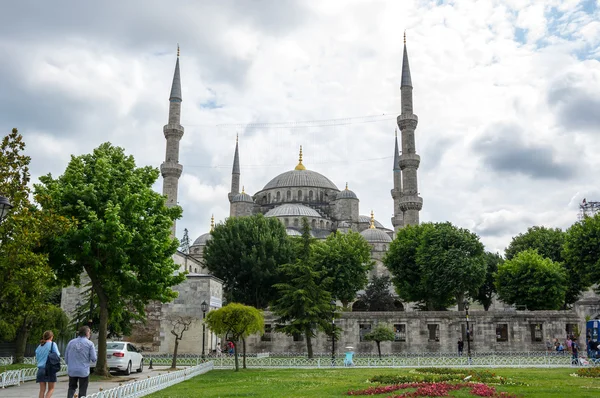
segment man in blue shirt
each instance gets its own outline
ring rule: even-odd
[[[79,330],[77,337],[69,342],[65,351],[64,359],[67,365],[67,370],[69,378],[68,398],[73,398],[79,384],[79,396],[83,397],[87,395],[87,389],[89,381],[90,367],[90,362],[97,362],[97,356],[93,342],[89,341],[90,333],[90,328],[87,326],[82,326]]]

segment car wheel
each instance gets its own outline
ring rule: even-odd
[[[128,364],[127,368],[124,373],[126,375],[130,375],[131,373],[132,366],[131,362],[131,360]]]
[[[140,365],[138,369],[137,368],[137,373],[139,373],[143,372],[143,358],[140,362]]]

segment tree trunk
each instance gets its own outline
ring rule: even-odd
[[[235,366],[235,370],[236,372],[239,371],[239,364],[238,353],[237,346],[236,342],[232,342],[234,345],[234,354]]]
[[[246,343],[245,338],[242,338],[243,350],[243,369],[246,369]]]
[[[16,337],[15,358],[14,363],[23,363],[27,340],[29,335],[30,330],[27,321],[27,317],[24,317],[22,324],[19,328],[18,333]]]
[[[464,294],[462,291],[461,293],[457,293],[456,296],[455,295],[457,301],[458,311],[464,311]]]
[[[179,340],[176,336],[175,341],[175,343],[173,356],[172,360],[171,369],[176,369],[177,361],[177,357]]]
[[[342,304],[344,309],[348,309],[348,307],[349,301],[347,300],[341,300]]]
[[[310,331],[306,331],[305,334],[306,341],[307,345],[308,357],[309,359],[313,359],[313,351],[312,342],[310,334]]]
[[[380,341],[376,341],[377,346],[378,350],[379,358],[380,360],[382,356],[381,354]]]

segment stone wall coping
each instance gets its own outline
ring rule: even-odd
[[[186,274],[186,276],[187,279],[197,279],[195,278],[204,279],[211,279],[219,283],[223,284],[223,280],[222,280],[218,278],[213,275],[209,274],[191,273]]]

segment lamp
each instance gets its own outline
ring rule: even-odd
[[[330,303],[331,310],[332,314],[332,345],[331,362],[331,366],[334,367],[335,365],[335,318],[336,302],[333,298]]]
[[[467,347],[467,351],[468,363],[471,364],[471,354],[470,337],[469,316],[468,309],[469,311],[469,304],[468,300],[464,300],[463,305],[465,310],[466,320],[466,331]]]
[[[7,198],[3,196],[0,196],[0,223],[2,223],[6,217],[9,211],[9,210],[13,208],[13,206]]]
[[[209,308],[209,305],[205,302],[207,301],[203,301],[200,306],[203,314],[203,325],[202,344],[202,359],[204,362],[205,358],[205,324],[204,320],[207,312]]]

